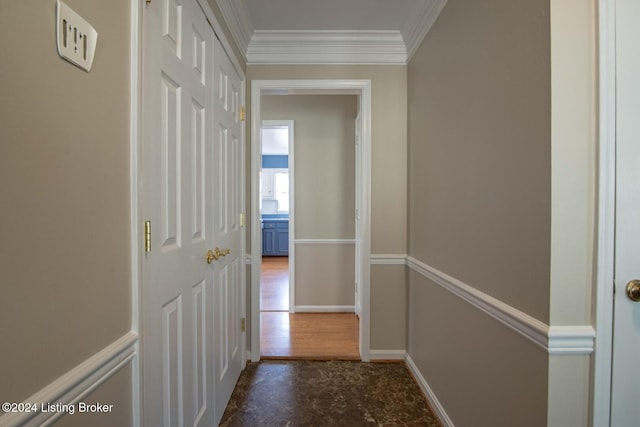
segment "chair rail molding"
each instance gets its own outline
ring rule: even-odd
[[[410,256],[407,259],[407,265],[413,270],[484,312],[526,338],[552,355],[587,355],[594,352],[595,330],[591,325],[574,325],[550,326],[539,320],[432,267]]]
[[[44,405],[54,405],[58,404],[64,407],[74,406],[93,391],[110,378],[124,366],[132,361],[137,354],[136,345],[138,341],[138,336],[135,332],[131,331],[89,358],[31,396],[24,400],[24,403],[36,404],[38,409],[34,412],[9,412],[0,417],[0,425],[9,427],[18,426],[37,426],[47,424],[51,424],[68,412],[62,411],[49,412],[42,410]]]

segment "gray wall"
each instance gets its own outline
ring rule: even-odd
[[[295,239],[317,239],[322,240],[355,239],[355,117],[357,113],[357,98],[352,95],[324,95],[296,96],[262,96],[261,106],[262,120],[294,120],[294,136],[295,228],[294,233]],[[296,305],[316,306],[323,305],[337,306],[354,305],[354,276],[355,272],[354,245],[330,243],[314,244],[295,244],[289,251],[295,250],[295,276]]]
[[[551,204],[551,121],[550,30],[549,2],[528,0],[479,2],[471,0],[450,0],[408,66],[409,151],[409,255],[541,321],[549,323]],[[548,353],[412,270],[409,282],[408,351],[456,426],[538,426],[546,424],[547,404]]]
[[[100,34],[92,71],[88,74],[57,56],[55,40],[55,0],[8,0],[0,4],[0,99],[0,142],[0,207],[2,244],[0,261],[2,300],[0,340],[3,344],[0,368],[0,396],[3,401],[22,401],[131,330],[129,162],[129,37],[130,1],[68,0],[68,4],[90,22]],[[101,398],[123,405],[108,419],[111,425],[128,425],[131,420],[131,375],[129,366],[105,384],[105,392],[97,392]]]

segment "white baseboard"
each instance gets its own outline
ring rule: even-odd
[[[342,312],[351,313],[355,313],[355,305],[298,305],[293,308],[296,313],[301,313],[305,312],[312,313],[344,313]]]
[[[134,358],[136,354],[135,345],[139,337],[135,332],[131,331],[97,353],[31,396],[24,400],[25,403],[37,403],[38,409],[34,412],[9,412],[0,417],[0,425],[8,427],[17,426],[35,426],[50,425],[68,412],[40,412],[40,404],[57,404],[70,406],[75,405],[115,374],[120,369]]]
[[[370,350],[370,361],[381,360],[400,360],[404,361],[407,356],[406,350]]]
[[[407,354],[405,361],[407,366],[415,378],[430,404],[436,415],[445,427],[454,427],[452,420],[451,420],[441,404],[421,373],[413,361],[410,355]]]

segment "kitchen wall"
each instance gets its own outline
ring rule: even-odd
[[[392,65],[247,65],[247,75],[249,83],[254,80],[305,79],[366,79],[372,81],[371,214],[371,236],[372,254],[393,255],[406,255],[407,235],[407,135],[406,131],[407,85],[407,67]],[[406,343],[405,331],[406,319],[406,273],[404,265],[395,265],[385,262],[374,260],[371,269],[371,347],[374,351],[381,350],[405,351]],[[247,194],[250,194],[250,179],[247,179]],[[252,208],[248,199],[248,210]],[[246,105],[252,105],[249,98]],[[251,164],[248,156],[246,164]]]
[[[354,244],[339,243],[338,240],[355,239],[355,119],[357,112],[357,98],[352,95],[324,95],[296,96],[262,96],[262,120],[294,120],[294,138],[295,228],[294,232],[295,246],[289,250],[295,250],[295,307],[316,307],[320,306],[341,307],[354,305],[354,277],[355,271]]]

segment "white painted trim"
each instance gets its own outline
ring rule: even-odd
[[[452,421],[449,417],[444,408],[437,398],[435,394],[412,359],[410,355],[407,355],[405,362],[426,397],[439,420],[442,422],[445,427],[455,427]]]
[[[223,16],[224,21],[226,22],[232,36],[242,52],[246,60],[246,54],[251,38],[253,31],[253,26],[245,1],[229,0],[217,0],[217,3]]]
[[[355,64],[398,64],[405,65],[407,57],[405,45],[400,31],[337,31],[255,30],[247,49],[247,63],[252,64],[324,64],[328,63]]]
[[[428,33],[446,4],[448,0],[431,0],[423,4],[419,13],[414,15],[414,20],[409,30],[404,33],[403,34],[406,45],[407,57],[406,59],[407,65]]]
[[[616,165],[615,160],[616,126],[616,15],[615,0],[598,0],[599,119],[598,176],[598,222],[596,248],[597,263],[595,305],[595,329],[598,338],[595,343],[593,371],[592,410],[592,426],[606,426],[610,425],[611,399],[614,302],[613,296],[615,216],[615,195]]]
[[[136,346],[138,335],[132,330],[120,338],[31,396],[25,399],[24,403],[43,403],[75,405],[115,374],[121,368],[132,360],[136,354]],[[23,426],[50,425],[66,413],[62,412],[39,412],[7,413],[0,417],[0,425],[8,427],[17,426]]]
[[[241,254],[245,254],[247,249],[246,236],[247,232],[246,221],[247,223],[246,214],[247,210],[246,195],[246,152],[247,148],[246,139],[246,122],[241,124],[241,154],[240,189],[241,213],[244,215],[245,223],[241,228]],[[246,325],[247,313],[247,275],[246,268],[242,268],[240,272],[241,302],[241,313]],[[246,111],[246,77],[244,73],[239,75],[241,79],[241,93],[239,101]],[[241,333],[241,354],[247,353],[247,332],[246,327]],[[246,369],[246,357],[242,362],[242,370]]]
[[[251,204],[252,208],[251,217],[251,248],[252,252],[251,271],[251,344],[252,361],[257,363],[260,359],[260,315],[260,302],[261,298],[260,291],[262,255],[261,215],[259,210],[260,202],[260,175],[262,160],[261,126],[262,122],[260,113],[261,99],[261,89],[254,80],[251,84],[251,149],[250,153],[251,165]]]
[[[370,258],[371,265],[407,265],[407,254],[372,254]]]
[[[444,273],[410,256],[406,259],[410,268],[484,312],[551,354],[562,355],[587,355],[593,352],[595,336],[595,332],[592,326],[588,325],[550,326],[539,320]]]
[[[359,343],[361,360],[369,362],[370,342],[370,282],[371,174],[371,80],[253,80],[251,90],[251,129],[252,141],[251,156],[252,168],[251,175],[252,183],[251,188],[252,206],[259,206],[259,191],[256,184],[259,180],[259,166],[261,162],[260,136],[261,114],[261,94],[265,91],[313,90],[318,92],[327,91],[333,93],[344,91],[359,94],[361,103],[362,177],[361,215],[363,235],[361,241],[361,259],[355,261],[361,263],[362,271],[362,284],[360,296],[362,300],[362,313],[360,317]],[[259,315],[260,311],[261,239],[260,233],[253,232],[251,238],[252,253],[251,316],[251,341],[252,361],[260,360],[260,328]],[[252,230],[260,230],[260,221],[259,212],[254,208],[251,216]]]
[[[594,352],[594,344],[595,332],[592,326],[550,326],[547,333],[548,339],[547,349],[549,354],[554,355],[561,355],[565,354],[574,355],[588,355]]]
[[[488,314],[522,335],[540,347],[546,348],[547,340],[547,325],[540,321],[470,286],[412,257],[408,257],[408,266],[415,271]]]
[[[214,14],[206,0],[197,0],[197,2],[204,13],[208,21],[212,27],[216,36],[222,44],[224,50],[229,57],[236,71],[240,77],[244,82],[246,79],[245,70],[242,65],[240,60],[237,57],[229,41],[226,37],[222,26],[216,18]],[[244,104],[244,99],[242,103]]]
[[[294,309],[296,313],[355,313],[355,306],[351,305],[295,305]]]
[[[355,244],[357,239],[295,239],[293,244],[308,245],[321,245],[336,244],[334,245],[343,244]]]
[[[131,281],[131,328],[134,333],[139,334],[141,309],[142,259],[142,240],[140,232],[140,207],[141,199],[139,190],[140,176],[140,167],[139,163],[141,146],[140,131],[141,120],[142,38],[142,2],[135,0],[131,0],[130,47],[130,142],[129,146],[130,154],[130,225],[131,233],[130,237]],[[132,361],[131,381],[132,401],[132,426],[137,427],[141,426],[142,412],[142,393],[141,386],[142,382],[139,352],[139,345],[136,338],[134,349],[136,356]]]
[[[246,2],[235,0],[216,0],[232,36],[248,63],[326,63],[407,64],[421,43],[446,4],[446,0],[430,0],[417,5],[416,10],[412,11],[408,24],[399,31],[255,31]]]
[[[295,212],[295,125],[294,120],[287,120],[288,134],[288,152],[289,182],[289,221],[288,225],[289,229],[288,237],[289,253],[289,269],[288,273],[289,283],[289,309],[290,313],[294,313],[295,309],[294,305],[296,300],[295,295],[296,286],[295,282],[296,260],[295,250],[291,250],[294,246],[296,217]]]
[[[373,348],[370,352],[370,361],[391,360],[400,360],[404,361],[409,356],[405,350],[373,350]]]

